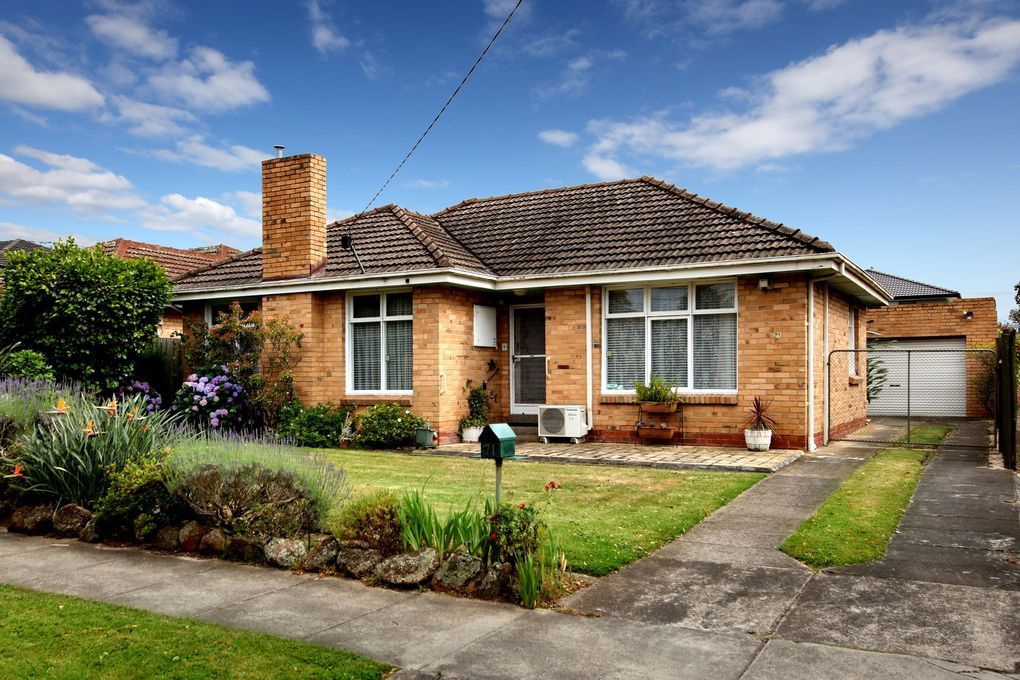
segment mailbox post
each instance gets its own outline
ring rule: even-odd
[[[483,459],[491,459],[495,461],[496,488],[495,495],[497,507],[501,500],[501,486],[502,464],[504,460],[515,459],[516,434],[508,424],[499,423],[497,424],[490,424],[485,427],[479,438],[481,450],[479,455]]]

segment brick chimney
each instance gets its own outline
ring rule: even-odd
[[[266,160],[262,162],[263,238],[263,280],[286,279],[305,277],[324,266],[326,259],[326,159],[314,154],[303,154]]]

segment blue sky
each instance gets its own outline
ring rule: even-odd
[[[379,200],[429,213],[466,198],[650,174],[720,201],[822,236],[859,264],[961,290],[967,296],[996,296],[1002,318],[1013,305],[1012,287],[1020,278],[1015,252],[1020,223],[1020,5],[987,0],[923,2],[847,0],[525,0],[524,7],[429,138]],[[465,72],[514,0],[450,0],[445,2],[235,1],[5,0],[0,11],[0,236],[48,241],[71,233],[86,243],[121,236],[183,247],[223,242],[245,249],[259,244],[259,161],[283,143],[289,153],[317,152],[328,158],[330,216],[341,217],[363,208]]]

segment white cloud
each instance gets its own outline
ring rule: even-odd
[[[352,216],[356,213],[351,210],[327,208],[327,222],[332,223]]]
[[[444,179],[432,180],[424,179],[415,179],[405,183],[404,187],[415,189],[438,189],[450,187],[451,181]]]
[[[239,216],[234,208],[206,197],[189,198],[175,193],[162,196],[159,204],[139,213],[139,219],[144,227],[158,231],[197,232],[208,229],[227,232],[244,237],[256,237],[261,235],[261,222]]]
[[[587,87],[591,78],[591,70],[595,60],[590,56],[579,56],[568,61],[565,67],[557,79],[540,85],[534,88],[533,93],[542,98],[549,98],[557,96],[575,96],[581,94]]]
[[[96,240],[91,237],[67,232],[62,232],[44,228],[40,228],[0,221],[0,239],[22,239],[39,243],[47,244],[73,237],[78,245],[89,246],[96,244]]]
[[[123,15],[104,15],[98,14],[86,17],[86,22],[94,35],[113,47],[122,49],[134,55],[160,61],[171,59],[177,56],[178,42],[164,31],[151,28],[136,18]]]
[[[631,170],[617,160],[595,153],[588,153],[583,160],[583,165],[587,170],[600,179],[605,180],[613,180],[628,177],[634,174]]]
[[[483,0],[483,9],[485,14],[489,19],[489,25],[493,30],[499,26],[517,3],[517,0]],[[522,22],[526,20],[530,17],[531,9],[531,3],[527,2],[523,3],[514,16],[513,22]]]
[[[194,135],[177,141],[174,149],[157,149],[147,152],[152,156],[165,160],[184,162],[225,171],[240,171],[258,168],[263,160],[269,157],[267,153],[242,145],[232,145],[222,148],[208,145],[202,135]]]
[[[579,136],[575,133],[560,129],[548,129],[539,132],[537,136],[542,141],[549,144],[566,148],[575,144],[578,140]]]
[[[323,10],[321,0],[308,0],[307,5],[310,20],[312,25],[311,30],[312,43],[316,50],[324,57],[331,53],[345,51],[350,45],[350,40],[339,32],[327,13]]]
[[[167,100],[181,103],[190,108],[213,112],[221,112],[256,103],[269,101],[270,94],[254,75],[255,64],[250,61],[233,62],[220,52],[212,48],[199,46],[190,49],[189,58],[169,64],[147,79],[151,88]]]
[[[48,204],[64,204],[80,214],[92,215],[107,210],[131,210],[144,206],[144,201],[132,192],[132,183],[122,176],[106,170],[86,159],[64,154],[60,154],[25,146],[19,146],[13,151],[17,155],[34,159],[49,167],[43,170],[31,166],[4,154],[0,154],[0,194],[20,200]]]
[[[784,10],[784,3],[780,0],[617,0],[623,7],[627,18],[645,27],[646,32],[651,36],[684,35],[695,33],[700,37],[706,34],[721,35],[739,31],[759,29],[778,20]],[[814,0],[821,3],[827,0]]]
[[[373,52],[364,49],[358,57],[358,64],[366,78],[372,80],[379,77],[392,74],[392,69],[384,64],[380,64]]]
[[[845,149],[857,140],[938,109],[970,92],[1002,81],[1020,61],[1020,20],[990,20],[979,23],[964,22],[906,27],[882,31],[832,47],[824,53],[759,77],[748,102],[740,109],[700,114],[681,124],[661,114],[624,121],[592,121],[588,127],[598,138],[584,164],[598,176],[623,153],[642,158],[652,157],[722,170],[762,164],[798,154]]]
[[[64,111],[72,111],[97,108],[103,104],[104,98],[86,78],[69,73],[40,71],[35,69],[15,48],[6,38],[0,36],[0,99],[20,104],[49,108]]]
[[[576,39],[580,34],[580,29],[572,28],[560,33],[553,33],[532,39],[523,44],[522,50],[531,57],[541,58],[553,56],[576,47]]]
[[[115,119],[128,125],[128,131],[132,134],[145,137],[158,137],[183,134],[186,130],[180,123],[192,123],[198,119],[187,110],[148,103],[123,96],[114,96],[112,100],[117,109],[118,114]]]
[[[240,190],[221,195],[225,201],[238,207],[242,213],[250,217],[261,220],[262,214],[262,198],[260,194],[247,191]]]

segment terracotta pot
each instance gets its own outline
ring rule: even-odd
[[[745,441],[747,449],[751,451],[768,451],[771,443],[772,433],[771,429],[745,429]]]
[[[677,403],[655,402],[641,401],[641,411],[648,413],[672,413],[676,411],[677,407]]]
[[[662,427],[652,426],[654,427],[638,427],[638,433],[641,438],[646,439],[655,439],[668,440],[673,438],[677,428],[673,427],[662,428]]]

